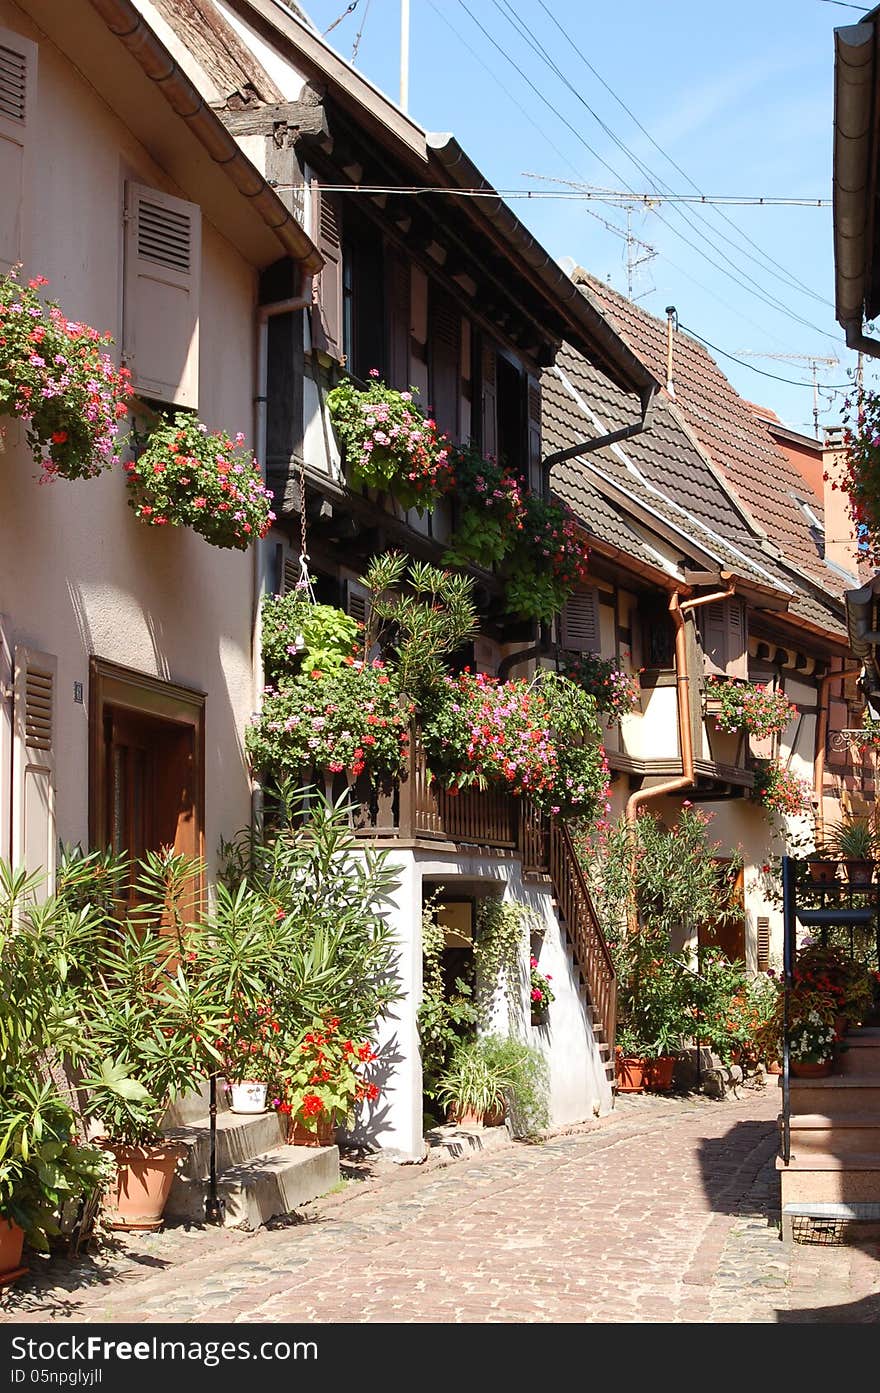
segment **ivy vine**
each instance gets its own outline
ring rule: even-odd
[[[535,915],[519,902],[487,897],[480,901],[476,914],[477,937],[476,946],[476,958],[481,980],[480,1006],[487,1007],[497,985],[503,986],[510,1011],[516,1016],[522,1014],[522,989],[521,970],[522,952],[528,929],[534,922]]]

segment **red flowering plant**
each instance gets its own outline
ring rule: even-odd
[[[448,439],[439,432],[435,420],[425,417],[415,403],[416,388],[401,392],[381,381],[378,369],[370,369],[370,385],[364,390],[348,377],[327,393],[327,405],[334,428],[342,446],[354,482],[391,492],[405,507],[414,507],[421,513],[432,510],[438,500],[448,489],[451,478]]]
[[[116,367],[107,350],[112,338],[79,321],[69,320],[55,302],[42,303],[38,291],[49,282],[40,275],[21,285],[18,279],[19,267],[0,277],[0,416],[11,415],[25,421],[27,440],[36,463],[42,467],[41,483],[57,477],[76,479],[92,477],[119,461],[118,421],[126,415],[132,391],[128,369]]]
[[[444,564],[463,567],[474,564],[488,569],[501,562],[513,548],[524,525],[526,506],[521,483],[516,475],[493,459],[484,457],[473,445],[453,447],[450,455],[453,472],[452,486],[457,507],[455,531],[444,555]]]
[[[366,1069],[377,1057],[369,1041],[358,1043],[339,1032],[340,1018],[330,1014],[316,1019],[286,1059],[278,1094],[272,1101],[280,1112],[289,1116],[291,1125],[299,1124],[311,1132],[317,1132],[320,1123],[331,1127],[346,1125],[359,1101],[375,1102],[381,1091],[374,1081],[365,1078]]]
[[[762,684],[738,684],[710,676],[707,680],[705,693],[707,701],[718,704],[711,714],[719,730],[729,733],[745,730],[759,738],[782,733],[798,713],[797,707],[791,703],[782,691],[769,688]]]
[[[129,503],[139,520],[150,526],[188,526],[214,546],[244,550],[267,533],[276,516],[271,510],[272,492],[264,485],[257,461],[244,448],[244,436],[240,433],[233,439],[224,431],[212,433],[190,413],[178,412],[153,427],[147,435],[135,434],[135,458],[125,465],[129,491]]]
[[[757,760],[751,797],[772,812],[794,817],[804,815],[810,811],[811,788],[807,782],[799,778],[777,759]]]
[[[552,978],[548,975],[541,974],[538,969],[538,959],[533,953],[530,957],[530,1005],[532,1024],[540,1023],[551,1003],[555,999],[555,995],[550,985]]]
[[[314,667],[265,690],[262,707],[246,731],[246,747],[253,768],[271,772],[274,777],[285,774],[301,776],[314,768],[337,774],[347,770],[356,777],[365,772],[394,776],[402,771],[408,749],[411,706],[401,706],[397,676],[378,660],[366,663],[349,658],[340,668],[325,672]]]
[[[503,565],[506,578],[506,605],[509,612],[547,622],[561,610],[566,600],[587,578],[588,548],[579,531],[571,510],[564,505],[544,499],[534,492],[525,496],[525,512],[522,529],[510,554]]]
[[[867,560],[874,566],[880,565],[880,392],[862,391],[855,402],[847,398],[844,405],[843,449],[843,471],[839,481],[826,472],[824,476],[834,490],[840,488],[848,494],[850,513]]]

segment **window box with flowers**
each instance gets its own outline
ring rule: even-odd
[[[811,804],[811,789],[807,782],[799,778],[777,759],[757,760],[754,776],[754,784],[751,793],[752,800],[761,804],[771,813],[793,817],[802,816],[809,812]]]
[[[453,447],[450,456],[453,472],[451,480],[456,508],[456,528],[444,558],[444,564],[461,567],[473,564],[488,569],[501,563],[515,545],[524,525],[526,506],[522,486],[517,476],[493,459],[483,457],[473,446]]]
[[[530,957],[530,1001],[531,1023],[534,1026],[546,1023],[550,1005],[555,999],[555,995],[550,985],[552,978],[548,975],[541,974],[538,968],[538,959],[533,953]]]
[[[107,351],[112,337],[66,317],[55,301],[43,305],[38,292],[48,281],[40,275],[20,285],[16,268],[0,278],[0,414],[22,419],[34,460],[42,468],[42,482],[61,477],[69,480],[90,478],[119,461],[118,422],[127,412],[132,390],[128,370],[116,367]]]
[[[567,599],[586,581],[589,550],[580,534],[572,513],[566,506],[530,493],[525,496],[525,509],[522,528],[504,564],[503,572],[506,582],[506,605],[508,612],[547,623],[562,609]]]
[[[233,439],[224,431],[212,433],[192,414],[177,411],[171,419],[164,419],[145,435],[134,435],[135,457],[125,465],[130,506],[140,521],[153,527],[188,526],[214,546],[243,550],[267,534],[275,516],[271,509],[271,492],[264,484],[257,462],[244,447],[244,436],[240,433]]]
[[[389,492],[405,507],[415,507],[420,514],[433,509],[439,499],[448,489],[451,478],[448,439],[439,433],[435,421],[424,416],[414,401],[418,389],[401,392],[382,382],[377,369],[370,369],[370,383],[364,390],[347,377],[327,394],[327,405],[332,423],[343,450],[353,482]]]
[[[734,683],[709,676],[705,691],[706,712],[713,716],[718,729],[728,734],[744,730],[760,739],[783,732],[791,720],[797,716],[797,709],[781,691],[770,689],[761,684]]]

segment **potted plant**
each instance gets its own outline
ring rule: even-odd
[[[555,999],[555,995],[550,985],[552,978],[548,975],[541,974],[538,969],[538,959],[533,953],[530,957],[530,1008],[532,1025],[540,1025],[546,1023],[550,1003]]]
[[[877,836],[874,824],[867,817],[847,816],[826,831],[825,846],[843,862],[850,884],[870,885],[873,878],[875,852],[877,844]]]
[[[797,715],[797,707],[792,704],[782,691],[770,688],[763,684],[741,683],[710,676],[707,680],[705,692],[706,713],[712,715],[719,730],[730,734],[743,730],[760,739],[775,734],[781,734]]]
[[[795,1077],[816,1077],[831,1074],[835,1045],[839,1038],[835,1023],[843,998],[843,993],[834,976],[837,953],[818,947],[799,954],[788,995],[788,1020],[791,1069]],[[785,1017],[785,980],[775,977],[776,998],[757,1034],[758,1045],[767,1060],[782,1060]]]
[[[337,1127],[348,1125],[357,1103],[363,1100],[374,1103],[381,1094],[376,1082],[364,1078],[364,1070],[377,1058],[372,1045],[365,1041],[358,1044],[339,1030],[340,1021],[338,1016],[323,1016],[316,1019],[282,1066],[283,1076],[275,1106],[288,1117],[288,1139],[293,1145],[331,1145]]]
[[[529,1135],[548,1122],[548,1085],[545,1061],[540,1053],[517,1039],[491,1034],[458,1045],[439,1080],[438,1099],[449,1108],[451,1120],[465,1126],[496,1126],[508,1117],[512,1130],[518,1135]]]
[[[327,394],[327,407],[354,482],[392,493],[404,507],[414,507],[421,513],[432,509],[450,484],[449,442],[438,430],[434,420],[423,415],[415,403],[417,389],[401,392],[381,381],[378,369],[370,369],[370,384],[363,390],[351,378],[345,378]]]
[[[244,434],[238,433],[233,440],[225,431],[211,433],[192,413],[176,412],[171,419],[162,419],[146,434],[135,434],[135,457],[125,465],[130,506],[139,520],[152,527],[188,526],[214,546],[245,550],[268,532],[275,517],[271,509],[272,492],[265,485],[257,462],[249,451],[244,450]]]
[[[615,1079],[618,1092],[627,1092],[641,1093],[647,1088],[649,1080],[649,1046],[633,1026],[623,1025],[617,1030],[615,1046]]]
[[[524,524],[525,506],[521,481],[516,475],[493,459],[486,458],[472,445],[453,447],[451,453],[456,525],[443,560],[446,565],[465,567],[472,564],[488,569],[502,562],[514,545]]]

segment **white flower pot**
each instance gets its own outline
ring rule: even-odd
[[[267,1110],[266,1105],[268,1086],[266,1082],[244,1080],[230,1084],[231,1099],[230,1104],[231,1112],[239,1114],[258,1114],[263,1113]]]

